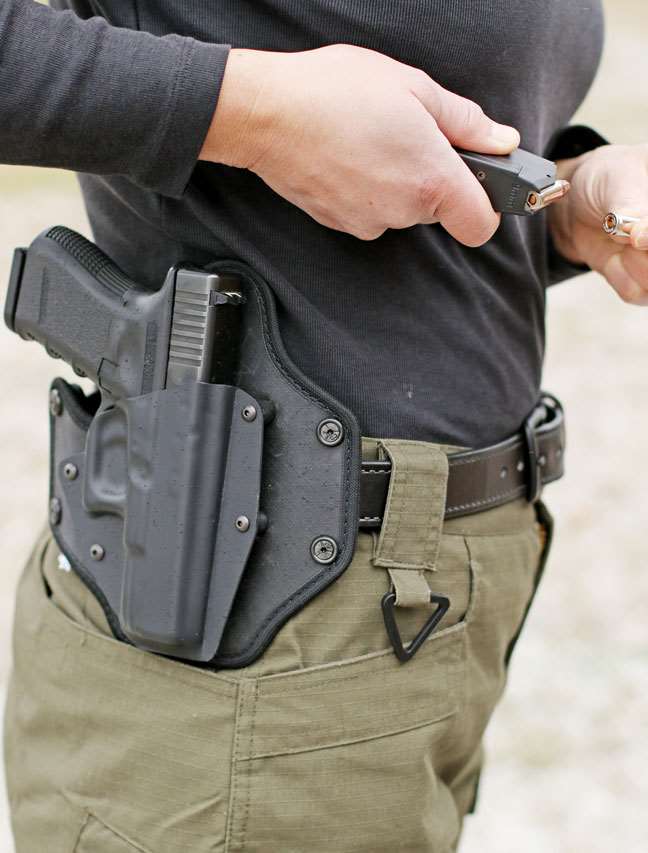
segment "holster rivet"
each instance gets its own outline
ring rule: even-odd
[[[338,546],[335,540],[327,536],[321,536],[314,539],[311,545],[311,555],[318,563],[327,564],[334,561],[338,552]]]
[[[328,418],[321,421],[317,428],[317,436],[321,443],[327,446],[336,446],[342,442],[344,434],[343,426],[338,419]]]
[[[235,524],[236,528],[241,532],[246,532],[250,526],[250,522],[248,516],[242,515],[236,518]]]
[[[251,422],[255,420],[257,416],[257,409],[252,405],[248,405],[243,408],[242,412],[242,416],[245,421]]]
[[[93,544],[90,548],[90,554],[93,560],[99,561],[103,559],[105,555],[105,549],[99,544]]]
[[[51,525],[57,525],[60,523],[62,512],[62,508],[61,501],[55,497],[50,500],[49,509],[49,520]]]
[[[54,388],[50,391],[49,398],[49,405],[50,413],[54,416],[61,416],[63,409],[63,405],[62,401],[61,396],[58,390]]]
[[[72,463],[66,463],[63,469],[63,472],[66,479],[71,480],[75,480],[78,475],[78,469],[76,465]]]

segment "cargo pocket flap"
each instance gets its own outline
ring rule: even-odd
[[[288,674],[262,678],[257,682],[253,748],[250,758],[314,749],[384,736],[430,724],[452,715],[458,710],[462,695],[465,664],[465,624],[458,624],[443,631],[425,643],[414,660],[406,664],[399,663],[391,651],[341,663]]]

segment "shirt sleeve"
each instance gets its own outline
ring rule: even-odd
[[[176,35],[157,37],[144,32],[114,27],[101,18],[80,19],[71,11],[57,11],[29,0],[0,0],[0,163],[54,167],[89,173],[124,175],[145,188],[173,197],[181,197],[190,178],[215,110],[230,46],[215,45]]]
[[[560,130],[554,136],[549,145],[545,156],[549,159],[554,161],[576,157],[586,152],[607,144],[607,140],[596,131],[584,125],[575,125]],[[548,268],[548,285],[557,284],[590,271],[589,266],[573,264],[558,252],[548,230],[547,236]]]

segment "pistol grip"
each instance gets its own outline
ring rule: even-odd
[[[64,227],[56,226],[40,234],[27,250],[18,250],[15,254],[5,309],[5,321],[10,329],[26,339],[39,341],[53,358],[61,358],[82,375],[87,375],[106,393],[119,398],[141,395],[164,385],[176,273],[171,269],[160,291],[150,291],[140,287],[120,270],[100,249],[80,235]]]

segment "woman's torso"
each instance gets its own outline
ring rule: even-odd
[[[435,225],[390,232],[370,244],[322,227],[274,193],[255,174],[201,162],[184,197],[180,201],[153,195],[122,178],[83,176],[82,184],[97,241],[131,274],[153,284],[162,281],[167,268],[182,259],[202,263],[218,257],[238,257],[255,267],[275,289],[286,347],[300,368],[355,412],[364,435],[395,436],[476,446],[493,442],[516,430],[538,396],[544,344],[544,289],[548,280],[545,219],[506,217],[495,238],[481,249],[466,249]],[[554,133],[567,123],[589,87],[601,52],[602,26],[601,0],[443,0],[182,0],[57,0],[82,15],[101,14],[114,24],[165,34],[173,32],[213,42],[254,49],[303,50],[341,41],[374,49],[422,69],[447,88],[479,103],[492,118],[519,128],[524,148],[542,154]]]

